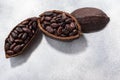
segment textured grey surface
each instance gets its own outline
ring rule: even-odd
[[[0,0],[0,52],[1,50],[0,57],[0,80],[120,80],[120,17],[119,19],[120,12],[120,8],[119,10],[120,5],[120,1],[118,0]],[[71,12],[76,9],[82,7],[90,7],[88,6],[93,7],[99,8],[101,9],[107,13],[111,20],[104,30],[95,33],[85,34],[80,38],[71,42],[63,42],[51,39],[47,37],[43,36],[39,34],[36,38],[32,45],[21,55],[14,58],[7,59],[5,58],[4,47],[4,41],[8,34],[14,27],[16,25],[23,20],[29,17],[36,16],[45,11],[48,10],[56,9]]]

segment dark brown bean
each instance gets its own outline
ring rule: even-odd
[[[32,37],[34,33],[31,31],[32,32],[28,33],[29,37]]]
[[[53,29],[54,31],[54,33],[53,34],[57,36],[58,34],[57,33],[57,29]]]
[[[28,28],[31,30],[32,30],[32,26],[31,24]]]
[[[54,13],[52,12],[45,12],[44,15],[46,16],[50,16]]]
[[[34,22],[35,20],[36,22],[38,18],[34,17],[31,19],[30,20]]]
[[[24,41],[20,39],[16,39],[15,42],[18,43],[22,43]]]
[[[9,40],[12,42],[14,41],[14,39],[10,34]]]
[[[23,32],[22,28],[18,27],[15,29],[19,32]]]
[[[57,31],[57,29],[55,28],[52,30]]]
[[[47,26],[46,29],[48,32],[53,33],[54,32],[53,28],[52,28],[49,26]]]
[[[56,22],[58,23],[62,22],[62,19],[60,18],[56,18]]]
[[[53,23],[52,22],[51,27],[55,28],[59,26],[57,23]]]
[[[29,25],[24,26],[27,28],[29,28]]]
[[[9,38],[7,38],[7,42],[10,44],[12,44],[12,43]]]
[[[14,47],[13,51],[18,52],[20,52],[22,48],[21,45],[18,45]]]
[[[66,29],[62,29],[62,33],[66,34],[64,35],[69,35],[69,31]]]
[[[11,55],[15,53],[11,50],[8,50],[6,53],[9,55]]]
[[[57,31],[57,35],[60,35],[62,32],[62,27],[59,27]]]
[[[66,24],[65,27],[67,30],[72,31],[72,30],[69,24]]]
[[[22,40],[25,40],[27,37],[27,33],[24,33],[22,36]]]
[[[51,17],[45,17],[44,19],[48,21],[52,20],[51,19]]]
[[[24,25],[28,24],[29,21],[27,20],[25,21],[24,22],[23,20],[22,25]]]
[[[21,38],[23,34],[24,33],[20,33],[18,36],[18,38]]]
[[[50,25],[50,22],[44,21],[44,23],[43,21],[44,25]]]
[[[69,18],[68,18],[64,21],[67,23],[71,23],[73,21]]]
[[[56,16],[58,17],[56,18],[61,18],[63,16],[60,14]]]
[[[18,31],[16,30],[13,31],[17,34],[18,34]]]
[[[49,22],[54,23],[57,21],[53,19]]]
[[[26,44],[29,40],[31,38],[27,37],[24,42]]]
[[[60,26],[65,27],[66,23],[64,22],[59,23]]]
[[[16,43],[13,43],[10,47],[10,49],[13,49],[16,45]]]
[[[72,30],[74,31],[70,33],[69,36],[72,36],[77,34],[78,33],[77,30]]]
[[[78,33],[77,32],[76,28],[74,31],[73,29],[74,34]]]
[[[21,44],[21,47],[24,47],[25,44]]]
[[[58,18],[56,16],[52,18],[52,20],[56,20]]]
[[[72,22],[70,24],[71,29],[74,29],[75,28],[75,24],[76,23]]]
[[[7,51],[10,47],[10,44],[8,43],[5,44],[5,48]]]
[[[27,25],[19,24],[20,25],[16,25],[21,28],[21,27],[25,27]]]
[[[66,24],[66,29],[71,32],[74,28],[75,30],[75,26],[72,26],[68,24]]]
[[[32,31],[33,35],[35,32],[33,29]]]
[[[30,25],[28,26],[32,25],[33,21],[30,21],[28,25]]]
[[[32,26],[34,30],[35,29],[37,28],[37,22],[33,22]]]
[[[13,38],[17,38],[17,33],[13,32],[11,34]]]
[[[52,16],[53,16],[53,17],[58,15],[55,13],[54,12]]]
[[[31,31],[30,29],[26,28],[22,28],[23,30],[24,31],[28,33],[32,32]]]

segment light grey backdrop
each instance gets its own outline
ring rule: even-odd
[[[0,54],[0,80],[120,80],[120,1],[118,0],[0,0]],[[71,12],[76,9],[81,7],[94,7],[99,8],[106,12],[110,18],[111,20],[104,30],[95,33],[85,34],[80,38],[71,42],[64,42],[51,39],[39,33],[32,43],[32,45],[27,48],[23,54],[14,58],[7,59],[5,58],[4,45],[4,41],[7,36],[9,33],[14,27],[16,25],[23,20],[29,17],[37,16],[41,13],[47,10],[51,10],[56,9]]]

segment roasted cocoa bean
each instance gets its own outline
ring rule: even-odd
[[[45,20],[50,21],[51,19],[51,17],[45,17]]]
[[[23,34],[24,33],[20,33],[18,36],[18,38],[21,38]]]
[[[57,23],[53,23],[52,22],[51,27],[56,28],[59,26]]]
[[[45,12],[44,15],[46,16],[50,16],[54,13],[50,12]]]
[[[32,32],[31,31],[31,30],[25,27],[24,26],[23,31],[24,31],[28,33]]]
[[[46,29],[48,32],[53,33],[54,31],[52,27],[48,26],[47,25]]]
[[[32,27],[32,29],[36,29],[37,25],[37,22],[33,22]]]
[[[5,48],[7,51],[10,47],[10,44],[8,43],[5,44]]]
[[[22,22],[22,25],[26,25],[27,23],[27,26],[30,20],[26,20]]]
[[[12,32],[11,35],[13,38],[17,38],[18,35],[16,34],[18,33]]]
[[[13,49],[15,47],[16,43],[13,43],[10,47],[10,49]]]
[[[25,40],[27,37],[27,33],[24,33],[21,38],[23,40]]]
[[[23,30],[19,27],[16,28],[16,29],[18,32],[22,32]]]
[[[14,53],[14,51],[10,50],[8,50],[5,52],[9,55],[15,54]]]
[[[18,43],[22,43],[24,41],[20,39],[16,39],[15,42]]]
[[[16,52],[20,52],[22,48],[21,45],[18,45],[14,47],[13,51]]]
[[[14,41],[14,39],[10,34],[9,40],[12,42]]]

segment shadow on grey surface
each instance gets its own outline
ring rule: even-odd
[[[87,46],[87,41],[85,37],[84,36],[83,34],[81,37],[75,40],[69,41],[62,41],[53,39],[46,36],[46,39],[48,43],[49,44],[54,48],[57,50],[67,54],[74,54],[79,53],[85,50]]]
[[[21,65],[27,61],[32,53],[37,47],[40,43],[42,39],[42,35],[41,32],[38,31],[38,33],[35,37],[26,48],[23,52],[24,53],[15,57],[10,58],[11,67],[16,67]]]

